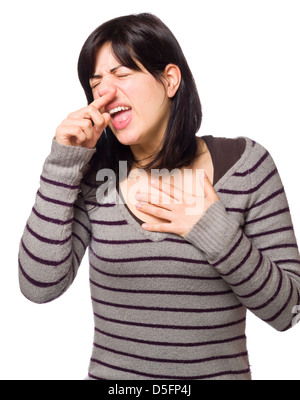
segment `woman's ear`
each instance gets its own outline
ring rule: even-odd
[[[164,77],[166,78],[167,84],[167,94],[169,98],[173,98],[177,92],[178,89],[181,83],[181,73],[180,69],[177,65],[173,64],[168,64],[164,72]]]

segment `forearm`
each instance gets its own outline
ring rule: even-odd
[[[39,188],[34,206],[28,220],[20,243],[19,260],[20,289],[26,297],[35,302],[41,303],[53,300],[65,291],[73,281],[89,240],[89,229],[87,216],[84,209],[83,199],[79,194],[83,169],[95,151],[85,149],[61,145],[53,141],[51,152],[44,165]]]
[[[292,308],[299,303],[300,283],[300,275],[293,271],[293,266],[288,262],[278,264],[272,256],[267,256],[261,251],[255,247],[239,226],[238,222],[229,216],[220,200],[212,205],[185,239],[202,250],[206,255],[208,260],[218,271],[222,277],[230,286],[241,302],[250,310],[260,318],[271,325],[276,329],[281,331],[290,328],[293,317]],[[288,258],[300,263],[299,253],[295,242],[294,247],[290,247]],[[293,241],[291,235],[290,244]]]

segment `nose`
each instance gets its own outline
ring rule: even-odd
[[[117,90],[117,87],[114,82],[111,76],[104,76],[102,79],[102,80],[98,87],[98,95],[101,97],[108,93],[113,92]]]

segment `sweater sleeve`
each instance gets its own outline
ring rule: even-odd
[[[58,143],[53,139],[51,152],[45,161],[35,202],[22,236],[19,251],[19,282],[21,291],[25,297],[36,303],[43,303],[52,301],[64,293],[74,280],[90,239],[90,225],[83,198],[80,188],[81,181],[85,167],[93,155],[95,150],[86,149],[79,147],[65,146]]]
[[[262,146],[257,145],[261,151],[260,161],[255,165],[248,165],[248,170],[235,174],[236,178],[247,177],[250,183],[248,189],[241,191],[228,188],[220,190],[220,200],[211,205],[208,210],[188,234],[186,240],[196,246],[206,254],[207,259],[217,270],[222,277],[230,286],[243,305],[261,319],[279,331],[284,331],[292,327],[296,321],[295,314],[300,303],[300,258],[287,199],[278,171],[270,154]],[[246,196],[248,206],[244,212],[245,221],[243,227],[223,205],[221,196],[222,192],[234,196]]]

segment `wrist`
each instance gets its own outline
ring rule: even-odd
[[[45,162],[43,170],[43,176],[51,179],[51,177],[62,181],[67,183],[74,182],[79,185],[82,175],[82,171],[84,167],[88,164],[94,154],[96,150],[75,146],[71,146],[65,145],[60,143],[54,138],[52,142],[51,151]]]
[[[239,231],[239,225],[237,221],[230,217],[221,201],[217,201],[212,204],[201,218],[195,225],[189,233],[185,236],[185,240],[193,244],[206,254],[208,258],[208,260],[212,262],[218,260],[227,252]]]

